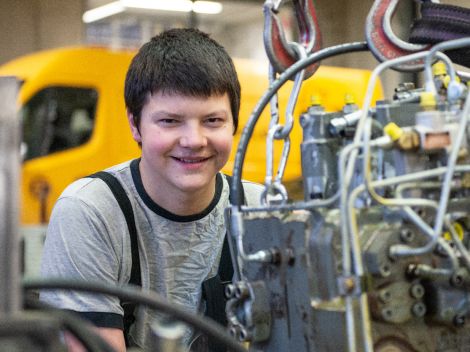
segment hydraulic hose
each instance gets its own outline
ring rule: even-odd
[[[232,337],[214,322],[191,313],[181,307],[171,304],[167,301],[154,293],[142,291],[136,288],[130,287],[121,287],[104,284],[100,282],[88,282],[66,279],[24,279],[23,284],[23,290],[38,290],[53,289],[70,290],[111,295],[123,300],[133,301],[137,303],[162,312],[168,314],[202,332],[220,343],[224,344],[230,351],[239,352],[246,352],[248,351]]]
[[[25,299],[26,305],[25,309],[31,309],[43,313],[50,319],[58,322],[63,326],[65,330],[69,331],[72,335],[76,337],[86,350],[90,352],[115,352],[115,349],[111,347],[108,343],[91,328],[89,322],[82,318],[70,312],[55,308],[47,304],[36,299],[31,299],[27,297]]]

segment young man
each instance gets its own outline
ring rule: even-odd
[[[142,287],[155,292],[195,313],[202,307],[201,282],[217,274],[225,232],[224,210],[229,204],[229,189],[226,178],[219,172],[229,158],[239,113],[240,88],[233,62],[222,47],[201,31],[190,29],[173,29],[158,35],[142,47],[130,65],[125,82],[125,99],[132,136],[142,149],[141,158],[112,167],[106,171],[117,177],[124,188],[132,204],[138,234]],[[101,179],[85,178],[73,183],[65,190],[55,205],[48,228],[41,269],[43,276],[77,278],[121,285],[129,282],[131,267],[131,244],[125,218],[108,186]],[[120,351],[126,350],[123,332],[123,310],[118,299],[107,296],[58,291],[48,292],[41,292],[41,299],[58,307],[76,311],[93,322],[101,334]],[[148,346],[149,328],[156,316],[156,312],[139,308],[130,337],[140,346]],[[244,181],[246,204],[257,204],[263,187]],[[185,338],[188,344],[191,339],[190,330]]]

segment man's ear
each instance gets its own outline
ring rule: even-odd
[[[134,116],[128,109],[127,112],[127,117],[130,127],[133,139],[138,143],[141,143],[141,137],[140,133],[139,126],[136,126]]]

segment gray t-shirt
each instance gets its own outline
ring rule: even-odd
[[[173,302],[182,305],[193,313],[201,308],[201,283],[217,273],[225,232],[224,211],[229,204],[229,187],[224,175],[218,174],[216,178],[216,193],[211,203],[202,213],[188,216],[178,216],[167,211],[154,202],[145,191],[141,179],[137,159],[106,170],[118,178],[126,191],[133,208],[137,230],[140,259],[142,287],[153,291]],[[45,277],[62,277],[95,280],[105,283],[122,285],[129,282],[131,269],[131,245],[126,220],[112,192],[102,180],[91,178],[84,178],[74,182],[64,190],[53,210],[47,232],[40,274]],[[109,296],[63,291],[42,291],[40,299],[57,307],[87,313],[99,327],[118,327],[122,325],[123,312],[119,299]],[[134,340],[141,346],[147,345],[148,330],[157,313],[140,307],[137,314],[137,320],[131,333]],[[246,202],[249,206],[258,204],[262,189],[260,185],[243,181]],[[188,331],[186,342],[191,338]]]

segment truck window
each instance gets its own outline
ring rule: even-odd
[[[95,89],[70,87],[49,87],[40,91],[35,95],[24,105],[21,113],[23,126],[23,141],[27,147],[25,158],[27,160],[76,147],[85,143],[90,139],[93,129],[98,95]]]

